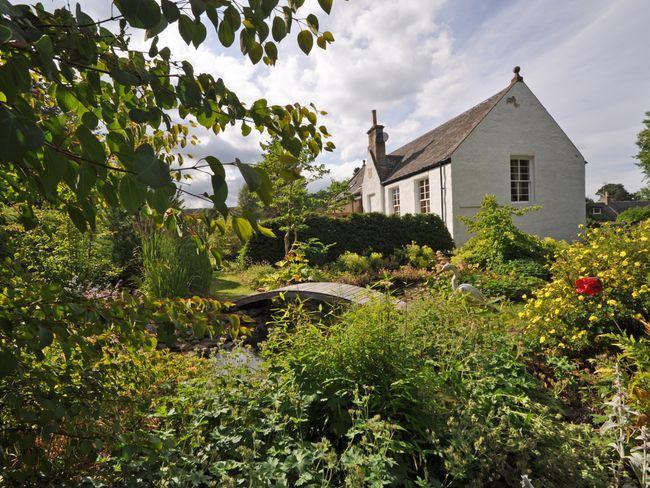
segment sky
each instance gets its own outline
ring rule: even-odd
[[[206,42],[196,49],[187,46],[179,35],[175,24],[161,35],[159,46],[169,45],[175,59],[186,59],[193,63],[196,72],[207,72],[222,79],[246,103],[265,97],[271,104],[312,103],[329,114],[322,119],[338,149],[319,158],[330,170],[331,179],[347,179],[366,157],[367,131],[371,124],[370,112],[374,108],[390,137],[386,150],[391,151],[503,89],[511,81],[513,66],[518,65],[527,84],[580,150],[587,161],[586,186],[589,197],[605,182],[622,183],[632,192],[643,186],[641,173],[635,164],[636,138],[646,111],[650,111],[650,0],[335,0],[330,17],[319,9],[316,0],[307,0],[305,12],[317,12],[322,30],[330,30],[337,40],[324,51],[315,47],[309,56],[302,54],[292,36],[282,42],[277,66],[253,65],[235,47],[221,48],[210,28]],[[208,131],[196,133],[201,143],[192,151],[196,158],[211,154],[230,162],[236,157],[248,163],[259,160],[261,139],[254,134],[244,139],[236,128],[216,136]],[[83,8],[97,18],[110,11],[110,0],[83,0]],[[209,176],[197,173],[189,189],[196,194],[209,190]],[[242,182],[238,175],[229,171],[229,204],[233,205]],[[134,46],[143,45],[143,39],[136,33],[133,38]],[[61,0],[44,0],[45,6],[62,4]],[[186,206],[202,206],[203,202],[188,200]]]

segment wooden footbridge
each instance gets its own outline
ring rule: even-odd
[[[235,301],[235,307],[239,309],[253,308],[264,304],[282,296],[288,299],[303,298],[330,304],[336,304],[345,303],[361,305],[373,301],[387,299],[386,295],[377,291],[352,285],[333,282],[313,282],[290,285],[266,292],[259,293],[247,296]],[[405,305],[402,301],[391,299],[397,307],[401,308]]]

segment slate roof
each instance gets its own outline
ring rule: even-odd
[[[587,203],[588,216],[602,215],[608,219],[615,220],[619,214],[631,208],[643,207],[650,206],[650,201],[610,201],[607,203],[600,201]],[[601,214],[595,214],[591,211],[595,208],[601,208]]]
[[[459,115],[394,151],[387,155],[388,160],[395,165],[388,175],[381,180],[385,184],[416,174],[446,161],[456,149],[512,87],[511,83],[508,87]]]
[[[362,187],[364,179],[365,169],[365,163],[357,172],[357,173],[352,176],[348,183],[348,189],[352,195],[362,192]]]

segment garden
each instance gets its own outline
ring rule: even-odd
[[[387,216],[373,213],[335,216],[349,199],[344,182],[311,193],[307,186],[328,173],[316,158],[334,147],[314,105],[271,105],[265,98],[246,104],[218,78],[201,73],[157,43],[166,28],[178,29],[187,46],[199,47],[210,33],[225,48],[235,43],[252,63],[275,64],[279,45],[295,37],[304,55],[335,41],[313,13],[303,14],[303,2],[251,1],[115,1],[110,17],[97,21],[78,8],[16,5],[0,0],[0,415],[0,486],[53,487],[267,487],[467,487],[647,487],[650,483],[650,221],[641,215],[583,229],[572,244],[528,235],[515,226],[515,218],[535,210],[499,204],[487,194],[475,216],[464,220],[472,239],[456,248],[442,220],[434,214]],[[314,281],[347,283],[382,291],[382,298],[363,305],[327,307],[281,297],[269,305],[264,337],[256,336],[256,318],[232,305],[241,296],[290,284]],[[259,164],[223,161],[209,155],[196,160],[189,152],[202,129],[216,137],[224,131],[259,132],[267,138]],[[209,171],[210,190],[196,196],[210,208],[190,212],[182,205],[190,190],[183,183],[191,170]],[[237,171],[246,183],[235,208],[228,208],[227,173]],[[133,31],[144,34],[150,50],[141,52],[128,44]],[[329,15],[332,0],[318,0],[320,11]]]

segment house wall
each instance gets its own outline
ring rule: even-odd
[[[381,184],[375,167],[372,162],[372,158],[369,153],[368,158],[368,162],[365,166],[365,172],[362,191],[362,206],[364,212],[376,212],[385,213],[384,198],[384,189]]]
[[[400,191],[400,211],[402,215],[420,213],[419,186],[419,181],[426,178],[429,178],[430,196],[430,212],[440,216],[446,222],[449,231],[453,236],[453,217],[452,194],[452,185],[451,181],[452,169],[451,165],[447,164],[441,167],[432,169],[414,176],[385,186],[384,191],[385,213],[389,215],[393,213],[391,192],[393,188],[399,187]],[[441,171],[442,173],[442,183],[441,180]]]
[[[558,239],[572,240],[576,238],[579,224],[585,224],[585,165],[584,158],[562,130],[524,83],[515,83],[510,90],[456,150],[452,155],[452,165],[454,175],[453,196],[453,237],[456,245],[461,245],[469,238],[464,224],[458,219],[462,216],[470,216],[476,213],[485,194],[496,194],[499,203],[517,206],[541,205],[541,210],[516,218],[516,223],[523,231],[543,237],[548,236]],[[511,156],[531,157],[532,189],[531,201],[527,203],[510,203],[510,160]]]

